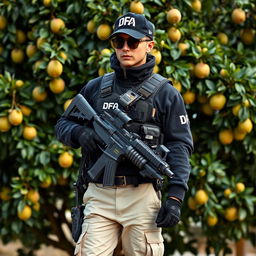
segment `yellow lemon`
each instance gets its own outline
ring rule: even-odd
[[[31,114],[32,110],[28,107],[24,105],[19,105],[19,109],[20,108],[22,113],[23,113],[24,116],[29,116]]]
[[[230,207],[226,209],[224,215],[225,219],[231,222],[236,220],[238,217],[238,212],[236,207]]]
[[[61,62],[57,60],[52,60],[48,63],[47,67],[47,71],[48,75],[54,78],[58,77],[62,74],[63,70],[63,66]]]
[[[200,0],[192,0],[191,6],[194,11],[198,12],[202,11],[201,10],[202,5]]]
[[[4,30],[7,25],[7,19],[3,16],[1,14],[0,19],[0,30]]]
[[[52,183],[52,180],[50,176],[46,176],[48,177],[42,182],[41,181],[40,187],[44,188],[48,188]]]
[[[69,152],[65,152],[63,153],[59,156],[58,161],[59,165],[64,168],[67,168],[71,166],[73,162],[73,157]]]
[[[232,17],[232,21],[236,24],[242,24],[246,19],[246,14],[244,10],[240,8],[235,8],[232,12],[231,19]]]
[[[234,138],[232,129],[224,129],[225,130],[221,130],[219,133],[219,140],[221,143],[221,144],[225,145],[230,144],[232,143]]]
[[[59,78],[55,78],[50,81],[49,86],[50,89],[53,93],[58,94],[64,91],[65,87],[65,82],[62,78],[58,77]]]
[[[22,49],[21,49],[16,48],[12,50],[11,53],[11,58],[13,62],[18,64],[23,62],[23,61],[25,57],[25,55]]]
[[[224,190],[224,195],[226,198],[230,198],[229,197],[232,192],[233,191],[229,188],[228,188]]]
[[[63,30],[65,28],[65,24],[63,20],[59,18],[55,18],[51,20],[50,23],[50,28],[52,32],[56,34],[60,34]]]
[[[197,206],[197,202],[196,201],[193,197],[189,197],[188,200],[188,207],[192,210],[196,210]]]
[[[94,33],[96,30],[96,25],[94,21],[92,20],[90,20],[87,24],[87,26],[86,26],[89,33]]]
[[[108,39],[110,35],[112,30],[110,26],[107,24],[102,24],[97,28],[97,32],[96,32],[99,39],[102,40],[106,40]]]
[[[16,109],[12,109],[14,110],[11,110],[8,117],[9,121],[12,125],[17,126],[22,123],[23,119],[23,115],[21,111],[22,110]]]
[[[30,218],[32,214],[32,212],[31,208],[27,205],[25,205],[25,207],[20,211],[18,211],[18,217],[22,220],[26,220]]]
[[[101,55],[104,56],[109,56],[110,53],[111,55],[111,53],[110,49],[106,48],[105,48],[101,50]]]
[[[41,86],[37,86],[33,89],[32,94],[32,96],[35,101],[40,102],[44,101],[47,97],[47,93]]]
[[[234,116],[237,116],[241,107],[241,104],[238,104],[232,107],[232,112]]]
[[[130,4],[130,12],[136,13],[139,14],[143,14],[144,12],[144,5],[139,1],[132,1]]]
[[[251,45],[254,41],[254,31],[251,29],[243,29],[240,34],[241,39],[243,43],[247,45]]]
[[[215,226],[217,224],[218,220],[219,219],[215,216],[208,216],[207,218],[207,222],[208,226]]]
[[[209,199],[208,195],[206,191],[202,189],[201,189],[197,191],[195,195],[195,199],[197,204],[201,205],[205,204],[208,200]]]
[[[33,140],[37,135],[37,131],[35,127],[29,126],[25,126],[23,130],[23,137],[27,140]]]
[[[203,105],[202,103],[201,109],[204,114],[209,116],[213,115],[214,111],[209,104],[210,103],[204,103]]]
[[[253,127],[252,121],[248,118],[244,121],[243,122],[239,122],[238,126],[238,130],[241,132],[250,133],[252,131]]]
[[[210,73],[210,66],[208,64],[201,62],[199,63],[197,63],[194,67],[194,68],[193,72],[195,76],[201,79],[208,77]]]
[[[220,43],[224,45],[228,44],[228,40],[229,40],[227,35],[225,33],[221,32],[219,33],[218,33],[217,37]]]
[[[16,42],[20,44],[24,43],[26,40],[26,36],[25,32],[19,29],[17,29],[16,32]]]
[[[72,99],[69,99],[65,101],[64,106],[63,105],[64,110],[66,110],[72,101]]]
[[[196,98],[196,94],[193,92],[189,90],[187,91],[186,92],[182,94],[185,104],[190,104],[194,103]]]
[[[167,16],[166,17],[168,22],[172,24],[176,24],[180,22],[181,20],[181,14],[179,10],[174,8],[172,9],[167,12]]]
[[[155,57],[155,63],[156,65],[160,64],[161,60],[162,60],[162,56],[160,51],[156,49],[152,49],[150,53],[151,54]]]
[[[236,127],[233,132],[234,138],[235,140],[240,141],[244,139],[246,137],[247,133],[242,131],[241,131]]]
[[[29,191],[26,196],[28,200],[32,202],[33,203],[37,203],[39,201],[40,197],[40,195],[38,191],[32,189],[30,190]]]
[[[245,190],[245,186],[244,183],[240,182],[238,182],[235,187],[237,193],[240,193],[244,191]]]
[[[11,126],[11,125],[7,116],[3,116],[1,117],[0,118],[0,131],[2,132],[6,132],[10,130]]]
[[[175,27],[171,27],[170,29],[169,27],[167,34],[168,34],[168,38],[173,42],[175,43],[175,42],[179,41],[181,37],[181,33],[179,29]]]
[[[0,199],[6,201],[10,200],[11,199],[10,192],[11,194],[11,189],[8,187],[4,186],[1,188],[0,195]]]
[[[225,106],[226,102],[226,98],[222,93],[218,93],[210,97],[209,103],[212,109],[216,110],[220,110]]]
[[[184,56],[186,55],[187,50],[189,47],[189,45],[185,43],[180,43],[179,42],[178,47],[181,52],[181,55]]]

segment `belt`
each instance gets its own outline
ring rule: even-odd
[[[137,176],[115,176],[114,181],[114,185],[117,186],[135,185],[136,186],[140,184],[147,183],[153,183],[154,181],[154,179],[145,178]],[[102,179],[97,181],[94,183],[98,183],[102,184],[103,183]]]

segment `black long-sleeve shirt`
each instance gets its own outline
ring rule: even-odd
[[[156,110],[158,122],[160,123],[161,130],[164,135],[164,145],[171,151],[168,153],[167,160],[171,169],[174,173],[174,177],[169,182],[169,196],[174,196],[182,200],[183,200],[185,193],[188,189],[187,182],[188,182],[190,170],[189,157],[193,149],[193,143],[188,119],[183,99],[179,92],[169,83],[165,83],[160,89],[154,97],[153,105]],[[138,67],[134,67],[124,70],[120,66],[114,53],[111,57],[111,65],[115,72],[115,86],[120,94],[135,86],[137,86],[150,77],[155,63],[155,59],[152,55],[148,55],[146,64],[144,64]],[[62,116],[58,121],[55,128],[57,138],[65,144],[75,148],[79,148],[78,137],[82,130],[82,124]],[[84,86],[80,92],[95,109],[97,99],[99,95],[102,77],[99,77],[90,81]],[[132,165],[126,168],[126,170],[117,170],[118,174],[127,175],[127,169],[132,168]],[[129,170],[133,173],[134,173],[134,170]]]

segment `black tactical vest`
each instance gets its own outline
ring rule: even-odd
[[[155,147],[161,143],[163,138],[162,136],[161,129],[157,122],[155,118],[156,110],[153,105],[154,96],[163,85],[169,81],[167,79],[158,74],[154,74],[149,78],[145,81],[139,85],[131,88],[127,88],[121,87],[115,84],[115,72],[104,74],[100,87],[100,92],[95,104],[94,104],[96,112],[100,114],[106,111],[110,111],[116,108],[118,108],[125,112],[133,121],[127,128],[127,130],[134,132],[141,136],[141,139],[146,142],[150,147]]]

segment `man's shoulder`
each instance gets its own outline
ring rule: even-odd
[[[86,87],[88,87],[88,89],[91,87],[100,86],[103,76],[99,76],[99,77],[94,78],[88,81],[88,84],[87,82]]]
[[[163,83],[162,81],[162,86],[160,88],[158,92],[160,94],[165,94],[169,95],[169,94],[174,96],[175,95],[179,94],[179,92],[173,85],[172,81],[168,79],[163,76],[158,74],[158,76],[162,79]]]
[[[114,72],[108,72],[110,73],[105,73],[105,74],[96,78],[92,79],[88,82],[87,86],[91,87],[92,86],[98,86],[96,85],[100,86],[102,83],[103,77],[105,82],[105,80],[113,80],[114,78]]]
[[[99,76],[99,77],[94,78],[88,81],[84,87],[82,89],[80,93],[84,95],[84,96],[88,95],[92,95],[92,94],[97,92],[100,88],[102,79],[103,79],[103,76]]]
[[[163,104],[169,104],[177,100],[183,99],[179,91],[175,88],[170,80],[167,80],[161,87],[158,91],[155,96],[155,101],[160,102],[161,102],[161,106]]]

